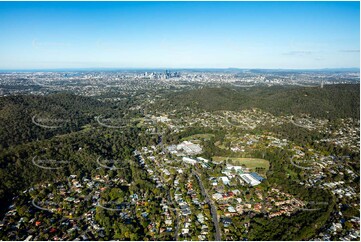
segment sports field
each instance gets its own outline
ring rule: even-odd
[[[263,159],[253,158],[244,158],[228,157],[214,156],[213,159],[215,161],[222,161],[226,160],[228,164],[237,165],[244,165],[248,168],[252,169],[254,172],[256,167],[260,167],[265,169],[265,171],[268,171],[269,169],[269,161]],[[228,162],[229,158],[232,161]]]
[[[183,138],[182,141],[187,140],[202,139],[208,140],[215,136],[214,134],[209,134],[205,133],[207,134],[197,134]]]

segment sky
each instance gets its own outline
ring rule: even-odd
[[[354,2],[0,2],[0,69],[39,69],[62,68],[256,68],[307,69],[360,67],[360,2]]]

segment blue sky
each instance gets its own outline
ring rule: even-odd
[[[360,63],[360,2],[354,2],[0,2],[0,69],[65,68],[97,68],[101,67],[120,68],[224,68],[230,67],[243,68],[331,68],[358,67]]]

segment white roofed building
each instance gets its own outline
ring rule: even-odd
[[[260,184],[261,182],[253,177],[252,175],[246,173],[244,174],[240,174],[240,177],[248,184],[252,186],[255,186]]]

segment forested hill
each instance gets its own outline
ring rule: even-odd
[[[204,88],[190,91],[186,91],[170,95],[168,98],[175,107],[186,106],[192,109],[196,107],[207,111],[226,110],[238,111],[249,108],[259,108],[277,115],[284,114],[294,114],[307,113],[314,117],[333,119],[350,117],[355,118],[359,118],[360,112],[360,101],[359,85],[349,85],[328,85],[321,89],[320,87],[288,87],[284,86],[264,87],[238,88]]]
[[[65,133],[77,130],[94,118],[94,115],[101,113],[107,106],[93,98],[83,97],[65,93],[60,93],[47,96],[39,96],[25,95],[2,97],[0,99],[0,149],[30,141],[38,139],[42,139],[52,137],[53,135]],[[56,124],[62,127],[55,129],[45,129],[35,125],[31,122],[34,115],[39,118],[47,118],[58,119],[60,122]],[[61,124],[60,120],[64,120]]]

